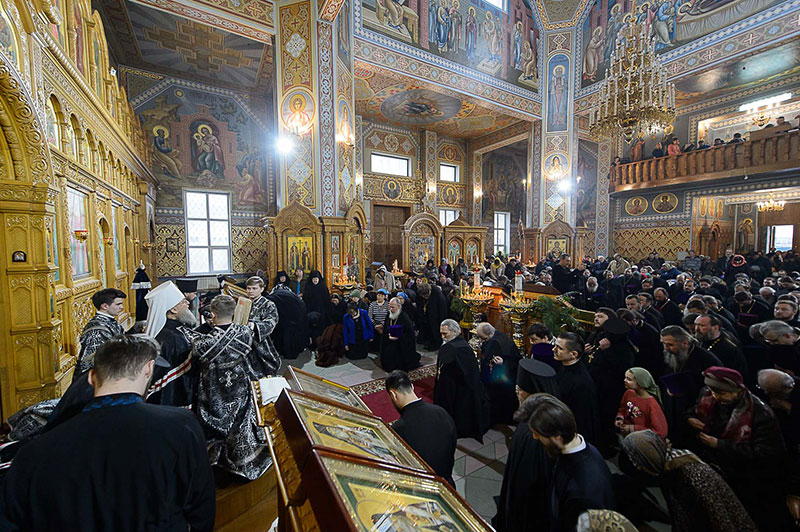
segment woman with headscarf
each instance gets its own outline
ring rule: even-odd
[[[622,397],[615,422],[615,426],[623,435],[649,429],[655,432],[665,440],[667,436],[668,426],[661,406],[660,391],[651,374],[645,368],[634,367],[626,370],[624,381],[626,390]]]
[[[491,523],[498,532],[526,532],[549,529],[550,495],[548,487],[548,478],[552,469],[553,462],[549,459],[541,443],[533,437],[528,422],[534,410],[531,396],[535,394],[548,394],[558,397],[558,388],[555,370],[543,362],[528,358],[519,361],[516,378],[516,391],[520,406],[514,414],[514,419],[518,424],[511,438],[507,460],[499,497],[497,501],[497,513]]]
[[[727,532],[733,530],[740,532],[754,532],[758,529],[732,490],[715,470],[690,451],[673,449],[657,434],[650,430],[631,433],[622,442],[622,449],[629,460],[638,470],[652,477],[657,477],[668,506],[673,532]]]
[[[289,277],[286,271],[281,270],[277,274],[274,280],[273,287],[280,285],[288,286],[289,281]]]
[[[330,297],[327,286],[321,274],[318,270],[312,270],[303,291],[303,300],[306,306],[312,350],[316,350],[316,339],[330,323]]]

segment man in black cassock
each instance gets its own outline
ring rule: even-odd
[[[199,308],[197,296],[198,296],[198,279],[194,278],[180,278],[175,280],[175,284],[184,295],[189,303],[189,310],[195,318],[195,319],[199,321]]]
[[[187,334],[196,324],[184,294],[170,281],[165,281],[149,292],[146,297],[148,304],[148,315],[145,333],[159,343],[162,355],[170,364],[169,368],[157,368],[152,384],[145,399],[150,403],[172,406],[191,407],[196,371],[192,371],[191,345]]]
[[[634,348],[627,336],[632,327],[622,319],[611,317],[601,324],[605,337],[594,351],[585,358],[588,371],[594,382],[598,400],[598,421],[597,425],[599,429],[598,440],[594,442],[606,456],[612,449],[617,447],[617,437],[614,428],[614,421],[619,407],[620,401],[625,391],[624,381],[625,373],[628,369],[634,366]]]
[[[399,411],[401,417],[393,423],[392,427],[408,445],[412,447],[435,472],[454,486],[452,472],[457,441],[456,427],[450,415],[441,407],[426,402],[415,394],[412,383],[406,373],[396,369],[388,375],[385,382],[385,387],[395,408]]]
[[[261,476],[271,464],[271,457],[263,431],[256,424],[256,408],[250,390],[250,382],[263,376],[256,373],[251,365],[249,356],[253,335],[247,326],[232,323],[237,303],[230,295],[218,295],[211,301],[210,310],[214,327],[209,335],[195,334],[192,342],[199,371],[196,400],[194,408],[201,422],[208,441],[208,451],[212,465],[216,465],[233,474],[252,480]]]
[[[419,325],[421,339],[425,342],[426,350],[432,351],[438,349],[442,344],[442,338],[438,333],[441,322],[446,319],[448,314],[447,301],[441,289],[437,286],[430,283],[423,283],[418,285],[418,316],[420,320]]]
[[[249,319],[253,333],[253,343],[249,358],[253,369],[259,377],[275,375],[280,367],[280,357],[272,341],[271,335],[279,322],[279,315],[277,307],[273,302],[262,295],[266,284],[261,277],[253,276],[248,279],[246,285],[247,294],[252,303]]]
[[[96,353],[94,366],[89,375],[95,389],[94,398],[79,414],[32,441],[18,453],[5,478],[1,505],[0,527],[4,530],[65,530],[130,532],[153,529],[210,532],[214,527],[215,503],[214,483],[202,430],[194,414],[184,409],[168,408],[142,403],[142,396],[152,375],[158,347],[152,340],[140,337],[118,336],[104,344]]]
[[[490,426],[500,423],[510,424],[518,404],[514,385],[517,373],[517,368],[520,358],[519,350],[511,338],[504,333],[496,330],[491,324],[484,322],[477,326],[477,336],[482,341],[480,363],[480,376],[488,397],[490,405]]]
[[[655,301],[654,306],[662,315],[664,319],[664,325],[681,325],[682,313],[679,306],[669,298],[669,292],[664,288],[654,288],[654,297]]]
[[[381,365],[384,371],[391,372],[397,369],[409,371],[420,366],[420,355],[416,350],[416,344],[413,324],[409,318],[402,309],[403,304],[401,298],[395,297],[389,301],[389,311],[384,322],[384,332],[380,355]]]
[[[497,513],[492,522],[497,532],[530,532],[549,529],[549,501],[548,478],[552,469],[553,462],[548,458],[544,448],[534,437],[528,425],[534,403],[529,397],[534,394],[545,393],[557,396],[558,392],[555,370],[544,362],[532,359],[522,359],[519,363],[517,378],[516,393],[520,403],[519,409],[515,412],[514,419],[518,424],[511,438],[500,494],[497,500]]]
[[[467,437],[482,441],[482,437],[489,427],[489,404],[479,378],[478,362],[472,349],[461,335],[459,324],[450,318],[441,323],[440,332],[443,342],[438,354],[437,365],[437,373],[434,388],[434,403],[445,409],[454,420],[459,438]]]
[[[300,353],[309,346],[309,333],[306,307],[302,299],[294,293],[284,284],[277,284],[271,291],[267,298],[277,306],[279,320],[272,333],[272,340],[280,355],[285,359],[296,359]]]
[[[578,518],[582,513],[590,509],[615,510],[615,500],[611,479],[611,474],[605,461],[597,449],[576,430],[576,423],[571,411],[563,402],[550,395],[540,394],[529,399],[533,402],[529,419],[529,426],[534,436],[543,446],[549,457],[555,461],[549,484],[550,494],[550,531],[555,532],[563,532],[575,530]]]
[[[552,273],[552,285],[563,294],[578,289],[578,283],[582,276],[585,269],[585,264],[581,263],[578,269],[571,270],[569,266],[570,255],[566,254],[562,254],[558,263],[553,266]]]
[[[594,382],[581,358],[584,350],[584,343],[576,333],[567,332],[560,335],[556,340],[553,350],[554,359],[562,364],[562,368],[558,371],[557,378],[560,397],[573,413],[579,431],[588,442],[595,442],[598,438],[598,420],[599,412],[597,391]]]
[[[95,315],[88,321],[84,327],[79,340],[81,348],[73,375],[73,382],[93,367],[93,359],[95,351],[107,340],[117,335],[124,333],[124,329],[117,320],[117,316],[122,312],[126,294],[120,290],[113,288],[107,288],[94,293],[91,299],[97,311]]]

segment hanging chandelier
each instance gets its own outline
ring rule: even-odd
[[[636,23],[636,2],[634,2],[629,24],[622,27],[617,35],[615,45],[605,79],[601,86],[598,106],[590,111],[590,132],[596,138],[612,138],[621,133],[629,144],[634,138],[654,134],[672,124],[675,118],[675,91],[673,83],[667,81],[667,72],[656,56],[653,38],[647,35],[645,25]]]
[[[759,212],[776,212],[784,210],[785,204],[786,202],[782,200],[776,201],[773,198],[771,193],[768,201],[757,202],[757,208]]]

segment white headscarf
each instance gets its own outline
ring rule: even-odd
[[[172,281],[166,281],[150,291],[145,297],[148,304],[148,312],[146,321],[145,334],[154,339],[163,328],[167,320],[166,313],[185,299],[184,295]]]

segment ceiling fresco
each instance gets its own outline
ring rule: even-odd
[[[480,136],[518,121],[518,119],[510,117],[471,102],[425,88],[398,77],[397,78],[358,67],[355,72],[355,88],[356,112],[366,120],[382,122],[413,129],[428,129],[442,135],[457,138],[463,138]]]
[[[254,90],[269,89],[273,57],[272,46],[198,22],[130,2],[119,0],[97,0],[98,9],[107,22],[106,27],[114,29],[106,33],[112,53],[119,63],[164,74],[175,75],[192,80],[211,83],[234,89]]]
[[[751,89],[800,73],[800,41],[796,40],[786,44],[742,58],[741,57],[698,74],[687,77],[675,82],[677,106],[682,107],[742,90]]]

